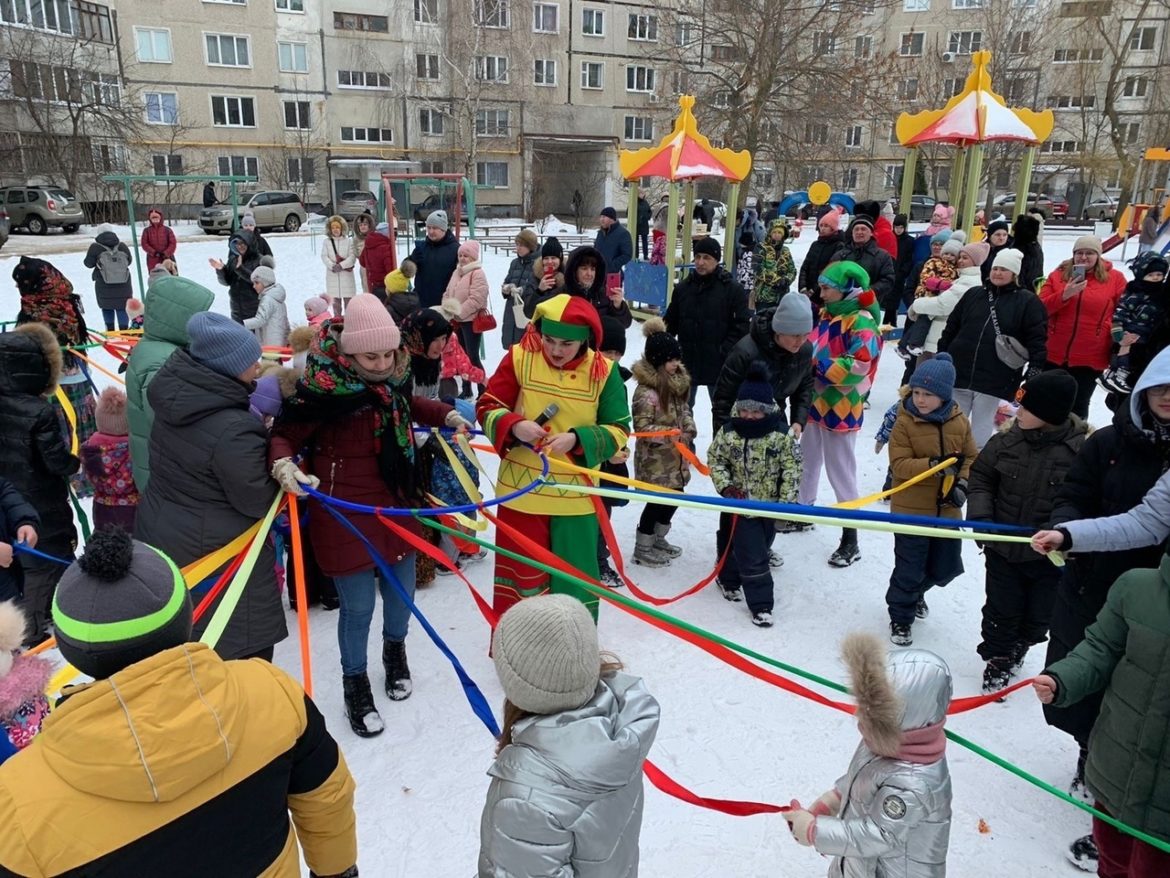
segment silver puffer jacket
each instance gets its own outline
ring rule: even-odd
[[[834,785],[843,800],[838,817],[817,817],[814,846],[821,853],[836,856],[827,874],[832,878],[941,878],[945,877],[951,815],[951,781],[945,757],[931,764],[919,764],[875,755],[864,742],[857,749],[846,775]],[[942,722],[953,692],[949,670],[941,658],[922,649],[897,650],[890,656],[887,668],[893,687],[905,704],[901,728],[908,731]]]
[[[640,678],[618,673],[602,678],[593,697],[583,707],[549,716],[530,717],[515,723],[512,744],[503,749],[488,773],[493,777],[482,817],[478,878],[633,878],[638,875],[640,830],[643,806],[642,766],[655,737],[661,709]]]

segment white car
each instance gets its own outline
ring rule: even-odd
[[[1115,216],[1118,203],[1116,199],[1108,195],[1095,196],[1083,206],[1083,212],[1087,214],[1090,219],[1106,220],[1111,219]]]

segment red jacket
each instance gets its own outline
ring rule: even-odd
[[[305,448],[306,470],[320,479],[319,491],[352,502],[371,506],[400,507],[405,503],[385,482],[379,469],[374,432],[376,415],[374,407],[365,407],[348,416],[329,421],[300,423],[278,422],[274,428],[269,447],[270,462],[283,457],[293,457]],[[371,569],[375,566],[367,551],[357,538],[328,512],[314,503],[310,506],[309,535],[318,563],[326,576],[342,576]],[[413,549],[371,515],[358,513],[346,513],[351,521],[371,542],[386,561],[393,565]],[[412,417],[424,426],[443,426],[452,406],[415,396],[411,403]],[[399,516],[392,519],[417,535],[423,527],[412,518]]]
[[[897,238],[892,229],[892,225],[885,217],[879,216],[874,223],[874,237],[878,246],[887,252],[896,262],[898,258],[898,243]]]
[[[1063,275],[1063,264],[1052,272],[1042,285],[1039,295],[1048,313],[1048,330],[1047,349],[1049,361],[1060,366],[1082,366],[1102,371],[1109,367],[1112,343],[1112,315],[1126,287],[1126,279],[1109,261],[1101,259],[1108,276],[1104,282],[1098,281],[1091,272],[1086,286],[1082,293],[1065,301],[1062,296],[1068,282]]]
[[[174,259],[177,243],[175,235],[172,229],[161,222],[157,225],[148,224],[144,229],[141,236],[141,246],[146,255],[148,270],[152,270],[165,259]]]
[[[366,235],[363,249],[359,257],[359,263],[366,270],[372,292],[376,288],[385,290],[385,276],[394,269],[393,251],[388,237],[376,231],[371,231]]]

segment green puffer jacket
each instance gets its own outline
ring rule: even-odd
[[[126,375],[127,413],[130,431],[130,449],[133,478],[140,494],[145,494],[149,477],[149,442],[153,419],[153,413],[147,398],[147,387],[175,350],[188,344],[186,324],[193,315],[210,309],[214,301],[214,293],[187,278],[167,276],[159,279],[149,286],[145,297],[144,328],[143,336],[130,353]]]
[[[747,495],[747,499],[771,502],[795,503],[802,473],[802,461],[799,444],[787,431],[775,430],[757,438],[746,438],[734,430],[735,418],[716,434],[708,450],[708,464],[715,489],[721,494],[729,487],[739,488]]]
[[[1170,626],[1170,558],[1164,557],[1158,570],[1136,569],[1122,575],[1110,589],[1105,605],[1079,645],[1070,654],[1044,671],[1059,683],[1054,706],[1065,707],[1098,690],[1105,690],[1103,703],[1089,739],[1089,753],[1085,771],[1086,784],[1116,819],[1166,841],[1170,841]]]

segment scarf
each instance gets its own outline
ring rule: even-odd
[[[44,260],[23,256],[11,274],[20,294],[21,308],[17,323],[42,322],[50,328],[63,346],[83,344],[87,341],[87,331],[80,311],[79,298],[73,292],[72,284],[55,266]]]
[[[945,720],[935,724],[916,729],[902,731],[900,745],[894,759],[919,764],[932,764],[942,759],[945,754],[946,737],[944,728]]]
[[[943,404],[933,411],[928,414],[923,414],[919,412],[915,406],[911,395],[907,394],[903,403],[905,410],[910,414],[920,419],[933,423],[939,424],[943,423],[949,419],[952,412],[953,404],[953,400],[944,400]]]
[[[448,336],[452,333],[452,326],[436,309],[419,309],[404,317],[401,325],[402,339],[402,346],[410,352],[415,385],[423,387],[438,386],[440,378],[441,359],[427,359],[426,353],[430,345],[434,340]]]
[[[733,416],[730,420],[730,426],[738,435],[748,440],[761,438],[773,432],[782,432],[782,425],[781,414],[778,410],[765,415],[762,419],[746,419]]]

